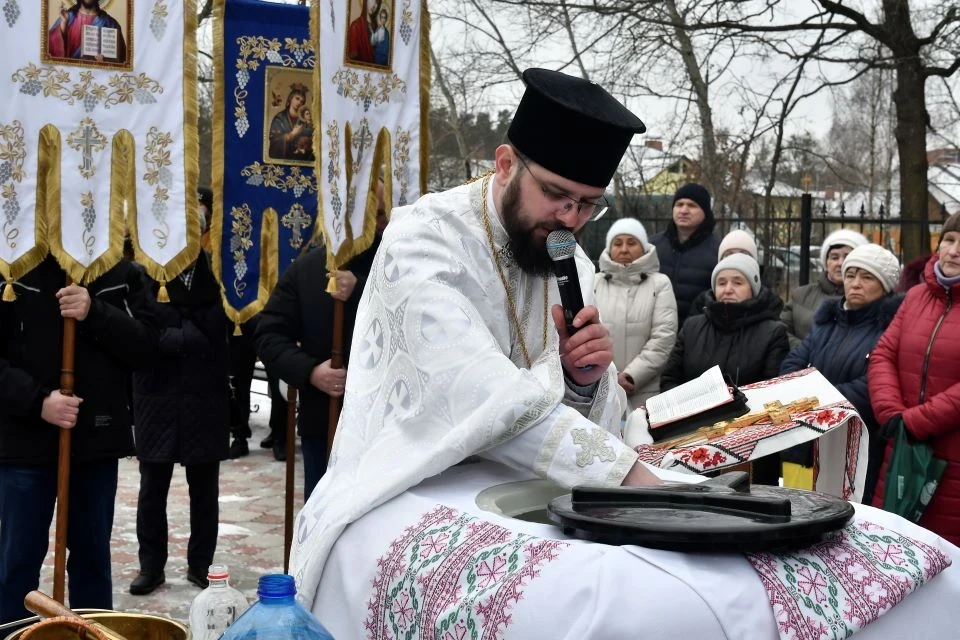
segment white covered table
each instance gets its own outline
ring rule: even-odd
[[[488,461],[454,467],[391,500],[349,526],[337,542],[326,565],[313,611],[336,638],[437,638],[455,640],[470,638],[562,639],[679,638],[774,640],[781,637],[765,588],[750,562],[742,554],[685,554],[628,546],[611,546],[568,538],[556,527],[499,516],[476,507],[476,495],[488,487],[533,477]],[[857,520],[865,519],[930,545],[955,563],[855,635],[860,640],[948,637],[957,630],[960,601],[960,549],[897,516],[857,504]],[[828,592],[811,583],[813,597]]]

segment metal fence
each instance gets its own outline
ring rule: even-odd
[[[819,253],[821,243],[832,231],[843,228],[859,231],[871,241],[886,247],[903,260],[900,238],[904,228],[920,225],[928,226],[933,244],[938,236],[940,226],[947,216],[945,208],[937,220],[905,220],[888,214],[883,206],[872,217],[865,211],[847,212],[843,206],[835,213],[828,212],[826,204],[813,202],[808,223],[795,204],[788,204],[784,210],[765,213],[759,203],[746,211],[725,210],[716,214],[715,232],[720,238],[733,229],[743,229],[753,234],[757,243],[765,282],[786,300],[791,289],[817,279],[822,269]],[[672,196],[645,196],[634,198],[621,198],[603,218],[587,225],[580,235],[580,244],[596,264],[604,248],[606,233],[616,220],[623,217],[638,218],[651,236],[666,229],[672,215]]]

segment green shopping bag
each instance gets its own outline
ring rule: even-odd
[[[882,509],[897,514],[914,522],[918,521],[932,498],[946,467],[946,461],[934,457],[932,447],[924,442],[910,441],[901,420],[897,429],[895,441],[886,476]]]

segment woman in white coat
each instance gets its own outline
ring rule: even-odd
[[[675,297],[669,278],[659,272],[659,262],[655,247],[648,242],[645,229],[637,219],[623,218],[613,223],[606,237],[606,247],[599,259],[600,272],[596,274],[594,289],[597,305],[603,322],[610,332],[614,349],[614,362],[619,372],[618,380],[629,398],[631,410],[642,406],[649,397],[658,394],[660,377],[675,343],[678,326],[678,317]]]

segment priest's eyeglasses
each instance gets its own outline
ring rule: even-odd
[[[578,216],[587,216],[591,222],[599,219],[607,212],[609,204],[605,197],[601,196],[594,200],[579,200],[556,190],[546,185],[534,175],[525,159],[520,153],[515,153],[517,157],[525,168],[527,172],[536,183],[547,200],[554,205],[562,208],[563,212],[567,213],[575,209]]]

